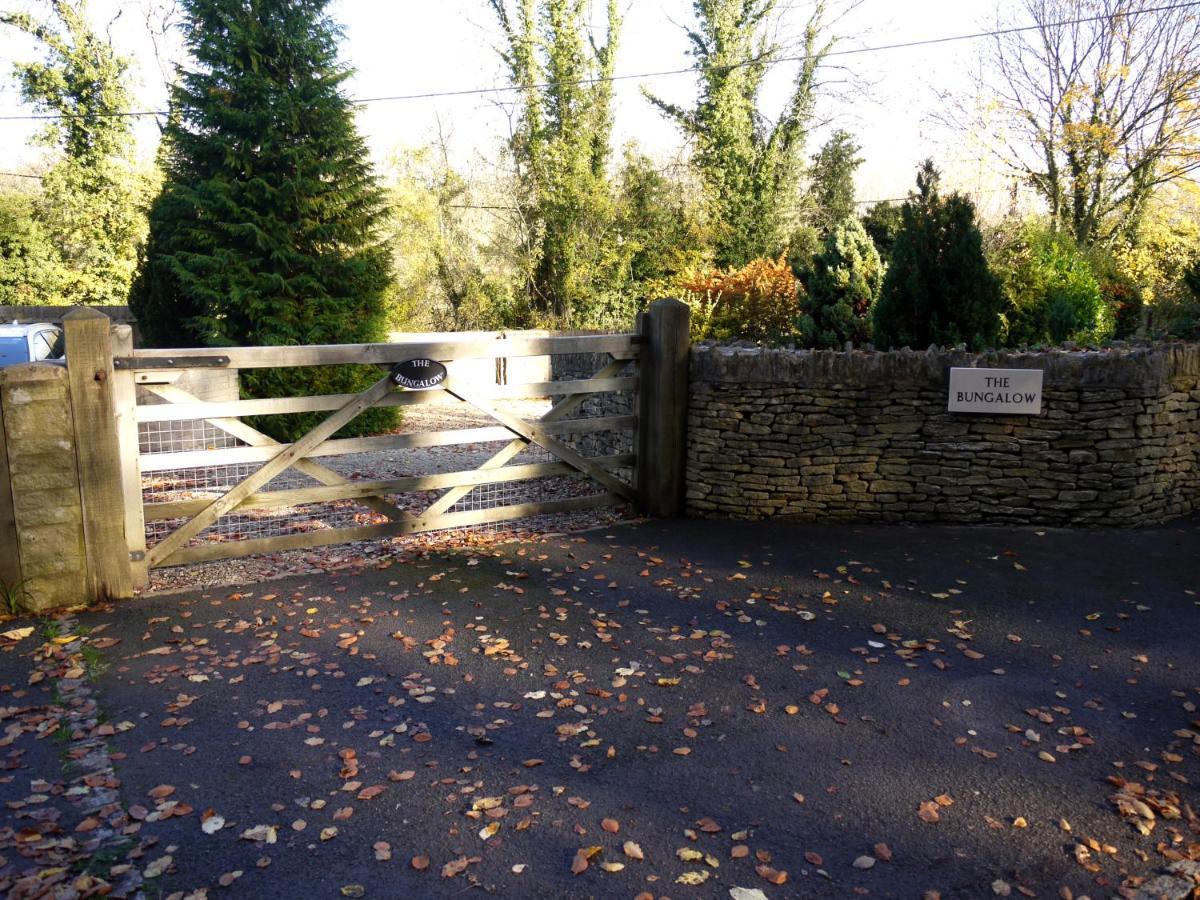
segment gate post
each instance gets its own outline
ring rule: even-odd
[[[133,590],[129,551],[125,534],[125,507],[120,445],[114,391],[113,350],[109,318],[94,310],[82,308],[64,316],[69,383],[75,433],[87,570],[87,603],[132,596]]]
[[[647,313],[640,317],[640,333],[643,339],[639,377],[639,414],[637,468],[637,487],[642,513],[656,517],[674,517],[682,514],[685,494],[686,422],[688,399],[688,362],[690,347],[690,308],[680,301],[671,299],[653,302]]]
[[[135,373],[133,369],[125,368],[114,372],[113,393],[123,491],[124,531],[133,589],[142,589],[149,583],[148,570],[145,560],[146,552],[145,527],[139,452],[139,433],[136,415],[137,399]],[[129,324],[118,324],[111,327],[113,357],[132,357],[134,349],[134,332]]]

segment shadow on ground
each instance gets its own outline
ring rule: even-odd
[[[1008,889],[1044,896],[1110,896],[1200,847],[1186,816],[1140,836],[1109,802],[1115,776],[1193,803],[1199,759],[1200,520],[1131,533],[685,522],[653,523],[205,593],[165,594],[79,615],[78,622],[112,642],[92,685],[113,733],[108,738],[139,868],[170,856],[148,887],[165,895],[207,887],[211,896],[278,897],[451,897],[474,891],[505,897],[728,897],[730,887],[759,888],[769,897],[922,896],[977,897]],[[20,803],[46,754],[31,754],[0,793]],[[0,656],[0,679],[19,690],[27,678],[28,646]],[[8,851],[3,877],[31,866],[19,851]],[[585,872],[571,874],[577,850],[596,847]],[[622,851],[626,840],[639,844],[643,860]],[[1094,842],[1081,864],[1076,847]]]

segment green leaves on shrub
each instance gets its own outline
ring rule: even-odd
[[[849,218],[834,227],[826,236],[823,248],[813,259],[811,271],[805,277],[808,295],[804,304],[805,312],[799,329],[807,342],[819,348],[840,348],[847,340],[861,345],[870,341],[871,331],[870,311],[882,287],[884,272],[881,260],[873,242],[857,219]]]
[[[1115,309],[1104,298],[1091,262],[1068,235],[1053,232],[1039,224],[1027,224],[997,253],[997,264],[1009,301],[1007,342],[1013,346],[1061,343],[1065,341],[1087,344],[1099,343],[1112,337],[1116,327]]]

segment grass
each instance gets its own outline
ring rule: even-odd
[[[70,869],[73,875],[89,874],[107,879],[109,871],[113,866],[124,862],[128,853],[136,847],[136,842],[131,838],[124,838],[106,846],[98,849],[86,858],[78,860],[71,865]]]
[[[50,641],[62,634],[62,628],[61,623],[53,619],[45,619],[40,624],[38,628],[39,633],[45,641]]]
[[[13,583],[0,579],[0,611],[9,616],[16,616],[21,614],[30,604],[33,598],[28,586],[29,579]]]
[[[101,651],[90,645],[84,645],[80,652],[87,680],[94,680],[106,672],[110,665]]]

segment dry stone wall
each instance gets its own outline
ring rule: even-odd
[[[809,520],[924,521],[1104,526],[1154,523],[1194,511],[1200,504],[1200,345],[1173,344],[1110,351],[973,354],[952,351],[832,352],[698,346],[692,349],[687,458],[689,515],[743,518],[790,517]],[[1043,411],[1038,416],[984,415],[946,412],[950,367],[1040,368],[1044,370]]]

